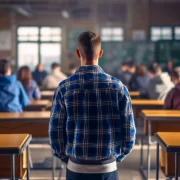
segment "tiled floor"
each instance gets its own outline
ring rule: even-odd
[[[34,166],[34,168],[46,168],[46,169],[39,170],[31,169],[31,180],[51,180],[52,178],[52,173],[51,168],[52,164],[51,157],[51,150],[48,145],[31,145],[31,149],[32,159]],[[121,180],[143,180],[143,179],[139,171],[140,163],[140,146],[136,145],[134,149],[130,155],[122,162],[118,164],[118,168],[119,178]],[[151,146],[152,158],[152,168],[155,168],[155,146]],[[155,179],[155,170],[151,170],[151,179]],[[65,180],[65,169],[64,167],[63,174],[60,180]],[[57,180],[59,175],[60,170],[58,169],[57,169],[56,174]],[[160,172],[160,177],[161,179],[165,179],[164,175]],[[60,162],[57,158],[58,163],[58,167],[60,164]],[[146,159],[146,152],[144,155],[145,161]],[[49,168],[48,170],[47,168],[48,166]]]

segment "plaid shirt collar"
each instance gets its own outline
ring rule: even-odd
[[[98,65],[83,65],[85,66],[80,66],[76,71],[75,73],[83,72],[84,70],[84,72],[89,71],[93,71],[101,73],[104,73],[103,69]]]

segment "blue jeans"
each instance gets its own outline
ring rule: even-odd
[[[66,180],[118,180],[118,174],[117,170],[112,172],[106,173],[90,174],[76,173],[71,171],[67,169],[66,174]]]

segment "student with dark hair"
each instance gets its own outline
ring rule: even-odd
[[[147,87],[148,97],[151,99],[156,99],[165,100],[166,97],[168,93],[174,86],[172,82],[168,73],[162,73],[161,66],[157,63],[153,63],[153,64],[149,66],[148,71],[149,69],[149,74],[151,79],[150,80],[148,88]]]
[[[129,83],[129,90],[132,91],[138,91],[141,93],[139,94],[144,94],[149,84],[150,77],[149,76],[147,72],[147,69],[145,65],[141,64],[142,65],[138,65],[136,68],[136,71],[132,78],[131,79]]]
[[[166,98],[164,108],[167,109],[180,109],[180,69],[177,69],[171,73],[171,77],[173,82],[174,82],[175,86],[168,94]]]
[[[99,65],[98,67],[98,60],[102,57],[103,51],[101,48],[101,38],[92,32],[83,32],[78,39],[78,44],[77,55],[81,61],[81,65],[73,75],[60,83],[54,95],[49,128],[50,143],[55,155],[64,162],[67,163],[67,171],[66,180],[73,180],[75,179],[82,180],[90,179],[95,180],[118,180],[118,175],[116,161],[119,162],[123,160],[131,151],[134,145],[135,139],[135,128],[134,119],[131,101],[127,88],[121,83],[121,81],[105,73]]]
[[[22,112],[24,107],[28,105],[30,101],[20,81],[17,80],[16,75],[11,75],[11,69],[10,65],[8,61],[4,59],[0,60],[0,100],[1,98],[0,105],[0,112]]]
[[[174,65],[174,61],[170,59],[169,61],[168,59],[167,65],[164,70],[164,72],[167,72],[171,77],[171,73],[173,73],[175,66]]]
[[[24,66],[20,68],[18,74],[18,80],[21,81],[21,82],[23,85],[30,100],[37,100],[41,98],[40,92],[39,88],[36,83],[32,78],[32,74],[29,68],[30,67]]]
[[[47,72],[43,69],[43,65],[42,64],[38,64],[35,71],[32,73],[33,78],[36,82],[38,85],[39,86],[41,86],[44,80],[47,75]]]
[[[68,77],[72,75],[76,72],[77,68],[77,65],[75,64],[69,64],[69,72],[67,74]]]
[[[48,89],[56,89],[60,82],[67,78],[67,76],[60,71],[61,69],[60,64],[57,63],[53,63],[51,66],[52,71],[45,79],[43,83],[42,87]]]

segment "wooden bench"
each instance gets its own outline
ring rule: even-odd
[[[41,99],[46,100],[52,100],[53,96],[55,91],[42,91],[41,94]]]
[[[138,118],[140,114],[140,112],[144,109],[162,109],[164,104],[164,101],[160,100],[156,100],[142,99],[138,100],[136,99],[132,99],[132,103],[134,115],[135,118]]]
[[[140,92],[136,91],[130,91],[129,93],[131,97],[131,99],[136,99],[140,96]]]
[[[11,177],[12,180],[15,180],[15,178],[22,179],[24,178],[27,173],[27,179],[29,179],[29,169],[28,150],[28,146],[32,138],[31,135],[27,134],[0,134],[0,177],[2,178],[6,178]]]
[[[24,111],[42,111],[49,107],[52,103],[52,102],[48,100],[33,100],[35,101],[31,101],[31,102],[28,106],[24,108]]]
[[[50,112],[48,111],[43,111],[41,112],[28,112],[16,113],[10,112],[1,112],[0,115],[0,133],[8,134],[19,133],[28,133],[33,135],[33,137],[48,137],[48,128],[50,117]]]
[[[147,176],[149,179],[150,173],[151,157],[150,148],[151,140],[151,136],[158,132],[180,132],[180,110],[143,110],[140,115],[140,116],[144,122],[144,132],[148,137],[148,145],[147,152],[148,162],[147,160],[148,166]],[[143,174],[143,146],[141,146],[141,171]]]
[[[156,180],[160,179],[159,178],[159,144],[165,152],[166,153],[161,153],[163,154],[162,161],[163,159],[163,164],[162,169],[166,176],[171,178],[175,176],[175,180],[178,180],[178,178],[180,170],[180,166],[178,166],[179,162],[178,160],[178,156],[180,152],[180,132],[157,132],[159,133],[155,134],[155,138],[157,142],[157,159],[156,166],[157,164],[156,175]]]

